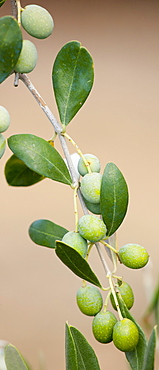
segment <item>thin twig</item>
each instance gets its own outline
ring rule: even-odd
[[[12,12],[13,17],[17,19],[18,18],[18,14],[17,5],[15,0],[10,0],[11,4]]]

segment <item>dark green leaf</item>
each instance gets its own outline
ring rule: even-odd
[[[12,155],[8,160],[6,163],[5,168],[5,174],[6,180],[10,186],[29,186],[34,184],[40,181],[46,177],[43,176],[38,174],[27,167],[25,163],[14,155]]]
[[[7,1],[5,0],[0,0],[0,7]]]
[[[29,368],[25,361],[20,353],[13,345],[10,344],[6,346],[4,351],[5,355],[5,361],[7,369],[8,370],[29,370]]]
[[[72,272],[81,278],[99,287],[101,287],[101,285],[98,279],[90,267],[87,261],[74,249],[68,245],[62,242],[58,241],[57,240],[55,251],[57,255],[60,259],[68,268],[72,270]]]
[[[26,164],[26,166],[40,175],[44,176],[56,181],[71,185],[71,178],[65,162],[55,148],[50,145],[49,143],[42,138],[29,134],[20,134],[11,136],[8,140],[8,144],[13,153]]]
[[[85,337],[81,334],[82,333],[75,328],[76,327],[70,326],[70,330],[75,344],[76,349],[78,366],[78,370],[100,370],[99,363],[96,355],[93,349],[87,341]]]
[[[131,314],[124,302],[120,294],[121,293],[117,293],[118,297],[119,306],[123,317],[125,317],[131,320],[135,323],[138,328],[139,332],[139,341],[137,346],[135,350],[130,352],[126,352],[125,354],[128,361],[130,365],[132,370],[143,370],[144,359],[146,351],[147,346],[147,342],[146,337],[142,329]]]
[[[0,83],[1,83],[11,74],[18,59],[22,46],[22,34],[19,26],[17,20],[10,16],[5,16],[0,19]]]
[[[35,221],[30,225],[29,230],[29,235],[33,242],[39,245],[44,246],[51,248],[55,248],[55,246],[56,240],[60,240],[64,237],[63,236],[69,231],[64,228],[48,220],[41,219],[36,221]]]
[[[157,336],[156,327],[153,328],[148,344],[145,357],[144,365],[142,370],[154,370],[155,354],[156,342]]]
[[[112,163],[108,163],[105,168],[102,178],[101,189],[101,213],[104,221],[107,227],[107,235],[109,236],[113,234],[118,228],[122,222],[125,216],[127,210],[128,202],[128,188],[125,180],[122,174],[116,165]]]
[[[54,63],[52,74],[53,86],[56,100],[62,124],[67,125],[72,119],[84,103],[90,92],[92,87],[94,78],[94,74],[93,61],[91,56],[87,50],[77,41],[71,41],[62,47],[58,54]]]
[[[69,325],[66,322],[65,335],[65,350],[66,366],[66,370],[79,370],[77,360],[77,356],[75,344],[73,338]]]

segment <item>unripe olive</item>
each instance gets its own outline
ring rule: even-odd
[[[9,113],[5,107],[1,106],[0,107],[0,133],[1,133],[7,130],[10,124],[10,117]]]
[[[6,145],[6,140],[2,134],[0,134],[0,157],[1,159],[5,151]]]
[[[122,298],[128,309],[131,309],[132,305],[133,307],[134,301],[134,295],[132,289],[129,284],[123,281],[122,281],[121,285],[118,286],[118,290],[120,293]],[[110,298],[112,305],[115,310],[117,310],[113,295],[111,292]]]
[[[94,286],[88,285],[84,286],[86,287],[80,287],[77,292],[76,298],[78,307],[79,307],[80,311],[86,315],[90,316],[94,316],[95,315],[101,310],[103,303],[103,299],[101,294],[98,288]]]
[[[87,242],[78,232],[70,231],[63,236],[62,241],[67,244],[71,246],[73,248],[83,257],[85,257],[87,253]]]
[[[101,311],[95,316],[93,320],[92,327],[93,333],[96,340],[102,343],[108,343],[112,341],[113,335],[113,330],[115,323],[116,325],[117,320],[114,314],[109,311],[103,312],[105,311]]]
[[[85,154],[84,156],[87,161],[92,172],[100,172],[100,163],[99,159],[95,156],[91,154]],[[88,173],[87,167],[84,162],[82,158],[80,158],[78,164],[78,172],[79,172],[81,176],[83,176]]]
[[[137,327],[134,322],[129,319],[125,318],[116,323],[113,330],[113,341],[115,346],[120,350],[124,352],[128,352],[133,351],[136,347],[138,343],[139,339],[139,332]]]
[[[41,39],[47,38],[52,33],[54,26],[53,18],[50,14],[46,9],[42,7],[37,5],[31,4],[32,5],[27,5],[24,9],[21,14],[21,22],[23,27],[27,32],[27,33],[36,38]]]
[[[121,247],[118,254],[121,262],[126,266],[133,269],[138,269],[143,267],[148,263],[149,257],[149,256],[145,248],[137,244],[133,244],[129,243],[131,244],[127,244]]]
[[[107,229],[106,230],[106,226],[104,223],[98,216],[92,215],[84,215],[79,219],[78,226],[78,230],[81,236],[86,239],[94,243],[99,241],[105,237]]]
[[[14,68],[15,71],[21,73],[28,73],[32,71],[35,67],[37,62],[37,51],[35,46],[31,41],[27,40],[23,40],[23,43],[21,52],[17,62]]]
[[[81,184],[81,192],[83,196],[88,202],[95,203],[95,204],[100,202],[100,190],[101,186],[102,176],[101,174],[96,172],[86,174],[82,179]]]

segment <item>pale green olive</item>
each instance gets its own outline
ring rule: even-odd
[[[133,269],[138,269],[143,267],[148,263],[149,257],[149,256],[145,248],[137,244],[134,244],[130,243],[121,247],[118,254],[119,254],[120,261],[126,266]]]
[[[84,156],[89,165],[91,171],[94,172],[100,172],[100,163],[99,159],[95,156],[91,154],[85,154]],[[83,159],[81,158],[80,157],[78,164],[78,171],[81,176],[83,176],[88,173],[88,170],[86,165],[85,164]]]
[[[93,333],[96,340],[102,343],[109,343],[112,341],[113,335],[113,330],[115,323],[116,325],[117,320],[114,314],[109,311],[103,312],[105,311],[101,311],[95,316],[93,320],[92,327]]]
[[[35,45],[29,40],[23,40],[23,43],[21,52],[17,62],[14,68],[15,72],[24,73],[28,73],[32,71],[35,67],[37,62],[37,51]]]
[[[62,241],[67,244],[69,245],[77,251],[83,257],[85,257],[87,253],[87,242],[78,232],[70,231],[63,236]]]
[[[38,5],[30,4],[32,5],[27,5],[21,13],[21,22],[23,27],[27,32],[27,33],[36,38],[41,39],[42,39],[46,38],[51,35],[52,32],[54,27],[54,22],[52,17],[48,11],[44,8]]]
[[[105,237],[107,229],[106,230],[106,226],[104,223],[98,216],[92,215],[84,215],[79,219],[78,226],[78,230],[81,236],[86,239],[94,243],[99,241]]]
[[[101,294],[98,288],[94,286],[88,285],[84,286],[86,287],[82,287],[78,289],[76,297],[77,302],[78,306],[82,313],[86,314],[84,315],[92,316],[96,315],[101,309],[103,304],[103,299]]]
[[[81,181],[81,192],[83,196],[88,202],[98,204],[100,203],[100,191],[101,187],[102,175],[101,174],[96,172],[91,172],[93,173],[89,173],[84,176]]]
[[[1,106],[0,107],[0,133],[1,133],[7,130],[10,124],[10,116],[8,111],[5,107]]]

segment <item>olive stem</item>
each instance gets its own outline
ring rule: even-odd
[[[107,310],[108,303],[110,298],[111,291],[109,291],[106,297],[103,309],[103,312],[106,312]],[[110,290],[110,287],[109,288]]]
[[[74,168],[70,154],[64,136],[61,135],[62,131],[62,128],[45,102],[30,80],[26,74],[21,74],[20,72],[19,77],[19,78],[25,85],[29,90],[39,105],[40,107],[46,115],[49,120],[53,126],[55,131],[59,138],[68,166],[71,176],[73,184],[72,187],[74,188],[77,186],[78,182],[77,176]]]
[[[10,0],[11,4],[12,12],[13,17],[17,19],[18,18],[17,3],[16,4],[15,0]]]
[[[109,283],[111,290],[115,303],[118,313],[120,321],[121,319],[122,321],[123,317],[121,313],[118,301],[116,295],[114,287],[112,280],[112,276],[111,273],[108,277]]]
[[[65,132],[61,133],[67,138],[69,142],[71,142],[72,145],[76,148],[77,152],[83,160],[86,167],[88,171],[88,173],[91,173],[92,172],[90,168],[90,166],[88,162],[81,151],[78,146],[72,138]]]
[[[116,254],[118,254],[118,251],[113,247],[107,243],[103,240],[100,241],[100,242],[107,247]]]
[[[78,232],[78,214],[77,199],[77,188],[79,187],[75,187],[74,192],[74,197],[73,195],[74,201],[74,206],[75,220],[75,232]]]
[[[105,271],[106,273],[106,275],[111,275],[111,273],[107,264],[102,253],[101,248],[99,244],[100,243],[95,243],[96,247],[98,253],[102,263]]]
[[[16,0],[17,8],[17,20],[20,27],[21,23],[21,19],[20,15],[21,11],[21,7],[20,0]]]

